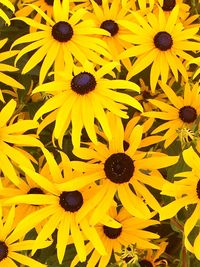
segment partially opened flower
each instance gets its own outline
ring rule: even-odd
[[[108,119],[112,133],[113,138],[105,145],[103,141],[96,144],[91,144],[89,148],[75,148],[73,152],[75,155],[84,160],[89,160],[88,162],[72,161],[71,164],[74,169],[85,171],[83,175],[58,186],[60,190],[64,189],[72,191],[77,190],[92,182],[97,181],[101,184],[97,194],[92,197],[92,203],[96,203],[96,207],[91,216],[90,220],[91,224],[96,224],[108,210],[112,204],[113,199],[116,194],[125,209],[131,214],[140,218],[148,219],[151,215],[150,211],[147,206],[148,205],[155,211],[159,210],[160,206],[157,200],[147,188],[146,185],[149,185],[154,188],[162,190],[161,189],[164,183],[164,180],[161,175],[157,175],[154,171],[175,164],[179,158],[175,156],[170,157],[163,153],[149,152],[142,152],[137,150],[141,142],[143,131],[142,126],[138,125],[132,129],[131,135],[129,139],[129,144],[128,149],[124,145],[124,132],[123,125],[119,117],[109,114]]]
[[[13,5],[10,0],[0,0],[1,5],[5,6],[10,10],[11,10],[13,13],[15,9]],[[0,16],[9,26],[10,24],[10,20],[6,13],[3,11],[2,6],[0,9]]]
[[[160,83],[162,89],[168,98],[170,100],[171,104],[164,103],[159,100],[149,99],[149,102],[159,108],[162,111],[154,111],[144,112],[143,115],[167,121],[156,128],[152,133],[158,133],[167,130],[163,137],[165,141],[164,147],[167,147],[174,142],[179,135],[179,131],[185,128],[191,129],[197,122],[198,117],[200,114],[200,97],[199,92],[200,88],[198,83],[189,85],[189,83],[185,84],[183,96],[177,96],[176,94],[168,85]]]
[[[182,24],[178,22],[179,6],[177,5],[166,19],[163,9],[159,8],[159,16],[150,12],[144,19],[138,12],[133,12],[133,16],[137,21],[137,23],[130,22],[122,23],[121,24],[132,32],[132,34],[128,35],[123,38],[124,40],[133,44],[133,46],[122,53],[119,58],[122,59],[129,57],[137,57],[128,74],[127,78],[129,79],[146,68],[151,64],[150,79],[151,90],[154,92],[159,78],[160,76],[163,83],[166,83],[169,76],[169,69],[173,74],[177,82],[178,80],[178,71],[184,78],[186,82],[188,80],[188,76],[186,68],[183,62],[192,60],[193,56],[187,53],[187,51],[191,51],[195,52],[200,50],[200,43],[195,41],[199,27],[189,28],[191,29],[185,29]]]
[[[6,177],[10,179],[14,184],[19,184],[19,179],[15,170],[15,166],[21,165],[21,164],[29,168],[33,168],[30,158],[28,153],[22,151],[24,146],[33,147],[42,147],[42,143],[34,136],[30,134],[23,134],[27,131],[38,127],[37,122],[30,120],[19,120],[15,123],[13,120],[11,124],[10,121],[15,111],[16,107],[16,103],[14,100],[10,100],[2,109],[0,112],[0,168]]]
[[[160,220],[167,219],[177,215],[179,210],[184,207],[188,209],[188,205],[195,204],[195,208],[192,214],[189,215],[184,225],[184,236],[185,236],[184,240],[186,248],[191,252],[195,254],[195,255],[200,261],[200,253],[199,249],[200,241],[200,231],[194,241],[193,245],[191,244],[191,240],[188,239],[188,237],[200,217],[200,158],[195,152],[192,147],[191,147],[183,151],[183,157],[186,164],[193,170],[181,173],[175,175],[183,178],[178,181],[171,183],[167,182],[163,187],[162,194],[170,196],[176,199],[172,201],[172,202],[163,207],[160,211]]]
[[[16,264],[16,262],[23,265],[33,267],[44,267],[47,265],[43,264],[42,264],[28,256],[18,252],[29,250],[31,250],[33,245],[35,241],[31,240],[17,241],[20,237],[16,235],[14,237],[12,233],[13,229],[13,224],[15,213],[15,209],[16,208],[12,207],[6,218],[6,220],[4,224],[2,218],[0,218],[0,267],[4,267],[7,266],[12,267],[10,266],[15,267],[20,266]],[[43,248],[47,247],[52,243],[49,241],[44,241],[39,244],[40,249]]]
[[[89,185],[78,190],[71,191],[63,190],[59,190],[57,184],[61,185],[64,181],[73,180],[77,173],[72,171],[69,160],[65,154],[61,152],[62,160],[61,164],[57,164],[54,158],[47,150],[43,148],[44,155],[47,159],[48,171],[46,172],[39,173],[26,167],[21,166],[22,169],[36,185],[30,194],[20,195],[9,199],[4,203],[21,203],[35,205],[45,205],[38,210],[33,212],[21,220],[13,232],[13,236],[22,236],[29,231],[34,228],[43,221],[43,226],[40,230],[33,246],[32,245],[33,254],[39,247],[41,242],[49,238],[56,229],[58,230],[57,235],[57,255],[59,263],[62,263],[66,249],[70,239],[69,238],[70,234],[73,241],[80,261],[86,261],[86,250],[84,240],[89,240],[102,256],[106,253],[102,242],[101,241],[95,228],[90,226],[86,215],[93,209],[94,205],[90,202],[91,196],[95,195],[97,190],[97,185]],[[112,221],[110,223],[118,226],[119,222]],[[46,193],[42,195],[41,190]],[[47,219],[45,224],[43,219]],[[36,194],[32,192],[36,190]],[[102,220],[106,221],[106,217]],[[80,213],[82,216],[80,219]]]
[[[160,223],[158,221],[149,219],[149,220],[140,219],[132,216],[122,207],[118,213],[117,209],[112,207],[110,210],[110,215],[116,220],[121,223],[121,228],[115,228],[109,227],[105,225],[99,224],[96,227],[102,241],[105,245],[106,250],[107,254],[103,256],[99,254],[97,250],[93,248],[92,244],[90,242],[86,245],[87,251],[87,255],[91,254],[87,262],[87,266],[107,266],[110,260],[113,253],[117,260],[116,254],[121,252],[123,246],[127,247],[127,246],[131,244],[135,244],[137,248],[144,249],[148,248],[153,249],[157,249],[158,247],[157,245],[153,244],[151,240],[159,238],[159,235],[144,229],[147,227],[158,224]],[[70,266],[73,267],[78,263],[78,257],[75,257]]]
[[[55,121],[55,126],[52,137],[57,139],[61,148],[63,137],[71,121],[72,123],[72,144],[77,147],[80,146],[80,141],[82,128],[85,127],[87,133],[92,142],[96,143],[97,141],[94,123],[95,118],[98,120],[108,139],[110,140],[112,136],[111,132],[105,112],[106,109],[119,116],[125,118],[129,118],[123,109],[127,109],[127,107],[121,104],[125,104],[131,106],[141,111],[142,111],[142,107],[134,98],[124,92],[116,91],[116,89],[127,89],[139,92],[139,86],[132,82],[124,80],[115,79],[111,80],[103,77],[108,73],[109,73],[119,64],[115,62],[111,62],[96,70],[92,64],[85,64],[84,67],[77,71],[74,71],[73,75],[65,71],[59,81],[52,82],[41,85],[34,89],[33,93],[42,92],[48,92],[52,94],[52,96],[36,113],[34,119],[38,119],[45,114],[51,112],[44,119],[40,125],[39,132],[53,121]]]
[[[11,58],[16,55],[17,55],[18,51],[6,51],[0,53],[0,78],[1,82],[9,86],[19,88],[17,89],[22,89],[24,88],[23,85],[22,85],[13,78],[6,74],[4,73],[7,72],[14,72],[18,70],[18,68],[16,68],[7,64],[3,63],[3,61],[4,61]],[[5,40],[0,40],[0,50],[6,44],[7,40],[8,39],[3,39]],[[4,102],[4,98],[1,89],[0,90],[0,101]]]
[[[29,59],[22,70],[22,74],[25,74],[35,67],[38,63],[42,62],[39,78],[39,82],[42,84],[50,68],[54,65],[54,71],[63,70],[65,66],[70,73],[77,61],[83,64],[89,59],[97,64],[101,64],[105,62],[100,55],[104,55],[106,58],[110,58],[110,55],[106,48],[106,43],[97,36],[100,35],[110,35],[107,31],[94,27],[94,22],[90,20],[82,20],[86,12],[84,9],[79,9],[70,16],[69,7],[69,1],[67,0],[59,1],[61,0],[55,0],[53,8],[53,18],[50,17],[39,8],[37,6],[31,5],[34,10],[40,14],[46,23],[40,23],[30,18],[22,17],[16,17],[15,19],[23,21],[30,26],[31,26],[38,30],[25,35],[15,40],[12,46],[13,47],[19,44],[30,43],[30,44],[22,49],[18,54],[15,63],[25,54],[31,51],[36,50],[36,51]]]

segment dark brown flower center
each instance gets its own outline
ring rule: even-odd
[[[43,190],[41,188],[33,187],[35,188],[31,188],[27,193],[28,194],[44,194]]]
[[[111,35],[112,36],[116,35],[118,33],[119,29],[118,24],[112,20],[107,20],[103,22],[102,23],[100,27],[101,28],[107,30]]]
[[[129,181],[133,175],[134,171],[134,165],[133,161],[127,154],[123,153],[115,153],[117,154],[113,154],[105,161],[104,166],[104,170],[107,178],[111,180],[111,181],[115,183],[120,183],[118,184],[129,182]]]
[[[139,261],[140,266],[143,267],[153,267],[152,263],[150,261],[146,260],[143,260]]]
[[[63,191],[65,192],[62,192],[59,198],[60,198],[59,204],[65,211],[74,212],[78,211],[82,206],[83,204],[83,197],[81,193],[82,192],[77,191],[73,191],[69,192]]]
[[[198,198],[200,199],[200,179],[197,184],[196,190]]]
[[[8,253],[8,248],[6,244],[5,243],[5,242],[0,241],[0,261],[1,261],[7,257]]]
[[[74,76],[71,82],[71,86],[72,90],[78,94],[83,95],[88,93],[94,90],[96,86],[96,82],[95,77],[91,74],[87,72],[82,72],[75,76]]]
[[[103,228],[104,233],[107,237],[111,239],[115,239],[119,237],[122,231],[122,227],[118,228],[112,228],[104,225]]]
[[[179,111],[179,117],[182,121],[187,123],[191,123],[195,121],[197,117],[197,113],[195,109],[196,108],[194,108],[190,106],[186,106],[182,107]]]
[[[70,40],[72,38],[73,34],[73,29],[71,25],[67,22],[63,21],[61,21],[57,23],[52,27],[52,35],[54,39],[60,42],[66,42]]]
[[[163,3],[162,9],[165,11],[170,11],[174,8],[176,4],[176,0],[164,0]]]
[[[155,35],[154,39],[154,43],[157,48],[162,51],[166,51],[172,47],[173,43],[172,37],[171,36],[168,32],[162,31],[163,32],[159,32]]]

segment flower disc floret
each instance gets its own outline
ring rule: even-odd
[[[133,175],[134,171],[134,165],[133,161],[127,154],[123,153],[114,153],[116,154],[112,154],[109,158],[107,158],[104,164],[104,170],[107,178],[113,182],[119,184],[129,182],[129,181]]]
[[[179,111],[179,117],[182,121],[187,123],[191,123],[195,121],[197,117],[197,114],[196,109],[190,106],[183,106]]]
[[[143,267],[153,267],[152,263],[149,261],[144,259],[144,260],[139,261],[140,266]]]
[[[96,82],[95,77],[91,74],[87,72],[82,72],[75,76],[74,76],[71,82],[71,86],[72,90],[78,94],[83,95],[88,93],[94,90],[96,86]]]
[[[198,198],[200,199],[200,179],[197,184],[196,190]]]
[[[1,261],[7,257],[8,253],[8,248],[6,244],[5,243],[5,242],[0,241],[0,261]]]
[[[118,33],[119,29],[118,24],[112,20],[107,20],[103,21],[100,27],[101,28],[108,31],[111,35],[112,36],[116,35]]]
[[[104,225],[103,228],[104,233],[107,237],[111,239],[115,239],[119,237],[122,231],[122,227],[118,228],[112,228]]]
[[[163,3],[162,9],[165,11],[170,11],[174,8],[176,4],[176,0],[164,0]]]
[[[154,43],[157,48],[162,51],[166,51],[170,49],[172,47],[173,43],[172,37],[171,36],[168,32],[162,31],[163,32],[159,32],[155,35],[154,39]]]
[[[67,22],[63,21],[61,21],[57,23],[52,27],[52,35],[54,39],[60,42],[66,42],[70,40],[72,38],[73,34],[73,29],[71,25]]]
[[[60,198],[60,202],[59,200],[60,205],[65,211],[74,212],[78,211],[82,206],[83,204],[83,197],[81,193],[82,192],[77,191],[73,191],[69,192],[66,191],[62,192],[59,198]]]

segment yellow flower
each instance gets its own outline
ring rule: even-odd
[[[30,16],[30,15],[34,10],[34,8],[30,5],[28,4],[33,4],[38,7],[45,13],[46,13],[48,17],[52,17],[53,13],[53,6],[54,0],[22,0],[20,4],[19,11],[18,9],[15,13],[15,16],[19,16],[26,17]],[[37,13],[33,15],[34,20],[38,22],[41,22],[42,17],[40,13]]]
[[[177,96],[176,94],[168,85],[160,83],[162,89],[172,104],[172,105],[156,100],[151,99],[148,101],[158,107],[162,111],[154,111],[144,112],[142,115],[168,121],[163,123],[155,129],[152,133],[158,133],[167,130],[163,137],[165,141],[164,146],[167,147],[174,142],[174,141],[178,136],[181,128],[186,128],[190,129],[197,123],[197,119],[200,114],[200,104],[199,85],[198,83],[189,85],[189,83],[185,84],[184,93],[183,97],[181,96]]]
[[[188,76],[183,60],[187,62],[193,59],[193,57],[184,51],[193,51],[195,52],[200,50],[200,43],[191,40],[196,38],[199,27],[189,28],[191,29],[185,29],[182,24],[178,22],[179,6],[177,5],[166,19],[163,9],[159,8],[159,17],[151,13],[144,18],[136,12],[133,12],[134,17],[137,21],[137,23],[130,22],[122,23],[121,24],[133,33],[123,38],[124,40],[133,44],[133,46],[122,53],[119,58],[121,59],[129,57],[138,57],[129,71],[127,78],[129,79],[146,68],[147,67],[152,64],[150,74],[150,83],[152,92],[154,92],[160,75],[163,83],[166,83],[169,76],[169,70],[171,70],[177,82],[178,80],[178,70],[187,82]]]
[[[150,248],[155,249],[159,248],[149,240],[159,238],[159,235],[152,233],[149,231],[145,230],[145,228],[152,225],[159,224],[159,222],[155,220],[146,220],[137,218],[132,216],[122,207],[118,213],[117,212],[116,208],[110,208],[110,216],[122,224],[120,228],[115,228],[109,227],[105,225],[100,224],[96,226],[98,232],[102,241],[105,245],[107,255],[103,256],[100,255],[97,250],[94,249],[91,243],[86,244],[87,252],[87,256],[91,253],[90,257],[87,261],[87,266],[107,266],[114,252],[114,254],[117,260],[115,253],[120,253],[123,246],[127,246],[131,244],[136,244],[136,247],[142,249]],[[78,259],[76,256],[69,267],[74,267],[78,263]]]
[[[175,164],[179,157],[171,157],[162,153],[150,152],[142,152],[137,150],[141,142],[143,131],[142,126],[138,125],[133,128],[130,136],[128,149],[124,145],[124,132],[123,125],[119,117],[109,114],[108,118],[113,137],[106,146],[103,141],[96,144],[91,144],[89,148],[75,148],[73,152],[76,156],[84,160],[89,160],[89,162],[72,161],[72,167],[76,170],[81,170],[86,172],[82,175],[59,186],[59,190],[78,190],[91,182],[98,181],[101,185],[96,195],[91,199],[92,203],[96,203],[96,206],[90,218],[90,223],[94,225],[94,224],[98,223],[101,218],[108,210],[112,204],[113,199],[116,193],[124,208],[131,214],[140,218],[149,218],[151,214],[147,206],[148,204],[153,210],[158,211],[160,207],[159,203],[145,185],[161,190],[164,183],[162,176],[155,173],[159,169]]]
[[[184,160],[188,166],[193,170],[177,174],[176,173],[176,177],[186,177],[172,183],[167,182],[163,187],[162,194],[170,196],[176,198],[176,199],[167,205],[161,208],[160,213],[160,221],[175,216],[181,208],[186,207],[186,209],[188,205],[195,204],[195,208],[192,214],[190,214],[184,225],[185,246],[190,252],[194,253],[196,257],[200,260],[200,253],[199,249],[200,241],[200,231],[194,241],[193,246],[188,239],[189,234],[195,226],[197,222],[200,217],[200,175],[199,177],[200,169],[200,158],[195,152],[191,146],[189,149],[183,151],[183,156]]]
[[[19,52],[17,51],[6,51],[0,53],[0,78],[1,82],[9,86],[14,87],[21,89],[25,88],[22,85],[11,77],[4,73],[6,71],[13,72],[18,70],[18,68],[16,68],[7,64],[1,62],[8,59],[9,59],[14,56]],[[0,50],[4,46],[7,41],[7,39],[3,39],[5,40],[0,40]],[[1,89],[0,90],[0,100],[5,103]]]
[[[53,18],[47,16],[41,9],[33,5],[29,5],[37,11],[47,23],[47,25],[37,22],[32,19],[24,17],[16,17],[15,19],[24,21],[27,24],[35,28],[39,31],[29,33],[15,40],[12,46],[13,47],[19,44],[32,42],[28,46],[24,47],[19,53],[16,58],[15,63],[25,54],[33,50],[37,50],[29,59],[22,70],[22,74],[25,74],[35,67],[39,62],[43,61],[40,71],[39,80],[40,84],[43,83],[48,71],[54,63],[54,71],[64,70],[64,67],[67,67],[67,71],[71,72],[75,64],[74,58],[83,65],[87,60],[100,64],[105,62],[99,54],[103,55],[106,57],[110,58],[110,55],[106,49],[106,45],[104,41],[97,37],[99,35],[110,35],[107,31],[94,27],[94,22],[90,20],[81,21],[86,12],[84,9],[79,9],[70,16],[69,5],[69,0],[63,0],[61,5],[60,0],[55,0],[53,8]]]
[[[92,0],[92,4],[93,10],[85,16],[95,21],[95,26],[105,30],[109,32],[111,36],[103,36],[102,39],[106,42],[110,52],[113,60],[117,60],[120,53],[131,47],[130,43],[124,41],[122,37],[125,35],[130,34],[129,30],[122,26],[117,22],[123,21],[124,24],[127,21],[131,21],[129,17],[128,9],[126,5],[120,0],[115,0],[110,3],[108,0],[102,0],[102,5],[97,5],[99,4]],[[128,70],[131,66],[131,63],[129,59],[122,59],[123,64]]]
[[[23,165],[29,168],[33,168],[28,155],[21,147],[25,146],[29,146],[41,147],[42,143],[38,140],[31,134],[23,134],[27,131],[35,128],[38,126],[37,122],[30,120],[19,120],[16,122],[9,123],[15,111],[16,106],[16,102],[14,100],[10,100],[3,108],[0,112],[0,151],[1,155],[0,160],[0,168],[6,177],[10,179],[13,183],[17,185],[19,183],[19,179],[15,170],[14,166]]]
[[[46,190],[40,187],[27,175],[24,177],[20,177],[20,173],[18,173],[19,178],[19,182],[16,186],[11,183],[3,185],[1,189],[0,190],[1,202],[3,207],[8,207],[15,204],[16,205],[15,210],[15,219],[13,223],[14,228],[23,218],[24,218],[35,211],[40,210],[46,204],[43,200],[44,196],[47,192]],[[52,181],[52,177],[49,174],[49,169],[47,164],[43,165],[45,166],[40,166],[37,161],[34,163],[38,164],[39,174],[44,175],[50,180]],[[42,222],[36,229],[38,233],[39,232],[46,221]],[[32,204],[32,197],[38,201],[38,205]],[[0,178],[4,181],[7,181],[4,176]],[[25,203],[22,202],[25,201]],[[40,158],[39,161],[40,163]],[[41,205],[40,203],[41,200]]]
[[[16,235],[14,236],[12,232],[13,228],[13,224],[15,213],[15,209],[13,206],[10,210],[9,214],[7,215],[6,220],[4,224],[2,218],[0,218],[0,267],[4,267],[7,266],[11,267],[15,267],[19,266],[14,262],[17,262],[23,265],[29,266],[32,267],[44,267],[47,265],[42,264],[35,260],[27,256],[20,253],[18,252],[20,251],[27,250],[31,250],[33,245],[34,245],[34,240],[17,241],[20,237]],[[44,241],[40,243],[40,248],[44,248],[50,245],[52,243],[49,241]]]
[[[105,113],[105,109],[107,109],[119,116],[124,118],[128,118],[127,113],[121,109],[128,109],[122,103],[133,107],[141,111],[142,111],[141,105],[132,97],[122,92],[116,92],[115,89],[127,89],[139,92],[139,86],[132,82],[118,79],[112,80],[104,78],[103,77],[117,66],[116,62],[107,63],[107,64],[95,71],[94,66],[89,64],[86,65],[72,75],[66,71],[62,75],[60,81],[56,81],[44,84],[34,89],[33,93],[44,92],[51,93],[52,97],[37,111],[34,118],[37,120],[45,114],[51,112],[42,122],[39,128],[39,133],[47,125],[54,121],[55,121],[55,126],[52,137],[58,139],[59,145],[62,148],[62,142],[65,131],[67,130],[70,122],[72,122],[72,142],[75,147],[80,146],[80,140],[82,128],[85,127],[87,133],[92,142],[96,143],[97,141],[94,123],[95,118],[98,120],[109,141],[112,137],[109,125]]]
[[[0,0],[0,3],[5,6],[13,12],[14,12],[15,9],[12,3],[8,0]],[[10,24],[10,20],[8,16],[6,14],[2,9],[1,7],[0,10],[0,16],[9,26]]]
[[[153,267],[168,266],[168,264],[166,260],[164,259],[160,259],[160,257],[164,252],[168,244],[169,243],[162,241],[159,245],[159,249],[155,251],[151,249],[149,249],[146,251],[146,255],[139,260],[140,267]]]
[[[38,173],[35,171],[26,167],[20,166],[20,167],[31,180],[36,184],[38,189],[48,193],[44,194],[28,194],[17,196],[5,201],[4,204],[21,203],[35,205],[45,205],[38,210],[33,212],[21,220],[13,232],[13,236],[21,236],[28,232],[39,224],[45,219],[47,219],[39,233],[32,248],[32,254],[39,248],[41,242],[49,238],[56,229],[58,229],[57,238],[57,255],[59,263],[62,263],[66,248],[71,237],[73,241],[80,261],[86,261],[86,249],[84,243],[85,237],[92,242],[93,245],[101,255],[105,255],[105,250],[101,241],[95,228],[90,226],[86,215],[92,210],[94,205],[90,202],[91,196],[96,194],[97,189],[95,185],[90,185],[79,190],[75,190],[70,192],[66,190],[62,190],[58,189],[62,184],[68,180],[74,180],[76,176],[76,172],[73,172],[68,158],[64,153],[61,153],[62,160],[60,164],[57,164],[52,155],[47,150],[43,148],[43,152],[47,160],[48,170],[50,171]],[[117,226],[118,228],[119,223],[108,220],[106,216],[102,221],[107,221]]]

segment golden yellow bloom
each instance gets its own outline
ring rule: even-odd
[[[140,267],[153,267],[168,266],[167,260],[163,259],[160,259],[160,257],[164,252],[168,244],[168,243],[163,241],[159,245],[159,249],[155,251],[156,250],[149,249],[146,251],[146,255],[144,256],[138,261],[140,265]]]
[[[108,114],[108,118],[113,138],[105,145],[103,141],[96,144],[91,144],[89,148],[76,148],[72,151],[78,157],[84,160],[90,160],[87,162],[73,161],[71,162],[72,166],[75,170],[84,171],[84,174],[59,186],[59,190],[78,190],[91,182],[98,181],[101,185],[96,195],[92,197],[92,201],[96,206],[90,220],[91,224],[95,225],[108,210],[112,204],[113,199],[116,193],[124,208],[131,214],[140,218],[148,219],[151,215],[150,211],[147,205],[157,212],[160,208],[160,205],[151,192],[147,188],[145,184],[157,189],[161,189],[164,183],[164,178],[156,173],[160,169],[175,164],[179,157],[170,157],[162,153],[137,151],[140,146],[143,132],[143,127],[139,125],[133,128],[129,140],[129,146],[124,146],[124,132],[123,125],[119,117],[115,116],[112,114]]]
[[[86,250],[84,242],[85,237],[91,242],[101,255],[105,255],[105,250],[103,244],[98,235],[96,229],[89,224],[88,219],[86,215],[92,210],[95,204],[92,204],[90,200],[92,196],[96,194],[98,185],[93,184],[78,190],[70,191],[58,189],[60,188],[63,182],[74,180],[77,174],[77,173],[72,170],[68,157],[63,153],[61,153],[62,160],[60,164],[57,164],[54,158],[47,150],[43,148],[43,152],[47,160],[48,168],[46,172],[43,171],[40,173],[26,167],[20,166],[20,167],[25,173],[37,186],[37,190],[41,190],[47,194],[35,193],[16,196],[5,201],[4,204],[21,203],[35,205],[45,205],[38,210],[33,212],[21,220],[13,232],[13,236],[22,236],[29,231],[34,228],[45,219],[47,219],[40,230],[32,248],[32,253],[39,249],[41,242],[49,238],[56,229],[58,229],[57,238],[57,255],[59,263],[62,263],[67,245],[72,238],[80,261],[86,261]],[[107,215],[101,220],[118,227],[119,223],[108,219]]]
[[[15,170],[15,166],[21,165],[21,164],[29,168],[33,168],[30,160],[28,154],[21,148],[24,146],[29,146],[41,147],[42,143],[38,140],[31,134],[23,134],[27,131],[35,128],[39,125],[37,122],[30,120],[19,120],[15,122],[10,121],[15,111],[16,106],[16,102],[14,100],[10,100],[3,108],[0,112],[0,151],[1,155],[0,160],[0,168],[6,177],[10,179],[14,184],[19,184],[19,179]]]
[[[176,94],[168,85],[160,83],[162,89],[170,101],[172,105],[156,100],[151,99],[148,101],[158,107],[162,111],[154,111],[144,112],[143,115],[167,121],[167,122],[163,123],[155,129],[153,130],[153,134],[161,132],[167,130],[163,137],[165,141],[164,147],[167,147],[174,142],[174,141],[179,135],[181,129],[186,128],[191,129],[197,122],[198,117],[200,114],[200,97],[199,92],[200,88],[198,83],[189,85],[189,83],[185,84],[184,91],[184,96],[177,96]]]
[[[17,55],[18,51],[6,51],[0,53],[0,78],[1,82],[9,86],[19,88],[17,89],[22,89],[24,88],[23,85],[22,85],[11,77],[4,73],[5,71],[14,72],[18,70],[18,68],[16,68],[7,64],[3,63],[2,62],[13,57],[13,56]],[[0,40],[0,50],[4,46],[7,41],[7,39],[3,39],[5,40]],[[1,89],[0,90],[0,100],[5,103]]]
[[[98,37],[98,35],[110,35],[107,31],[94,27],[94,22],[90,20],[82,20],[87,10],[79,9],[70,16],[69,4],[69,0],[63,0],[61,4],[60,0],[59,0],[55,0],[53,8],[53,18],[46,15],[41,9],[33,5],[30,6],[38,13],[39,13],[47,24],[37,22],[32,19],[24,17],[16,17],[15,19],[23,21],[30,26],[31,26],[38,30],[25,35],[15,40],[12,46],[13,47],[19,44],[28,43],[32,42],[20,51],[16,58],[15,63],[25,54],[36,49],[36,52],[29,58],[22,71],[22,75],[28,72],[32,69],[43,60],[40,71],[39,80],[40,84],[42,84],[50,68],[54,65],[54,71],[63,71],[65,66],[69,73],[72,71],[77,61],[83,64],[88,60],[100,64],[105,63],[100,54],[107,58],[111,57],[107,49],[105,42]]]
[[[195,41],[199,27],[189,28],[191,29],[185,29],[182,24],[178,22],[179,6],[177,5],[166,19],[163,9],[159,8],[159,17],[151,13],[144,18],[136,12],[133,12],[133,16],[137,21],[137,23],[130,22],[122,23],[121,24],[132,32],[132,34],[126,36],[122,39],[133,44],[133,46],[122,53],[119,58],[121,59],[129,57],[138,57],[129,71],[127,78],[129,79],[146,68],[151,64],[150,79],[151,90],[154,92],[160,75],[163,83],[167,82],[169,75],[169,69],[173,74],[177,82],[178,80],[178,71],[184,78],[186,82],[188,80],[188,76],[185,65],[183,64],[183,60],[189,62],[193,57],[186,52],[191,51],[195,52],[200,50],[200,43]]]
[[[120,21],[124,21],[122,22],[126,25],[126,21],[130,21],[128,9],[126,5],[125,6],[125,1],[117,0],[112,1],[111,3],[107,0],[102,0],[102,5],[100,5],[94,1],[92,1],[92,5],[93,9],[91,12],[86,15],[86,17],[94,20],[95,26],[105,30],[109,32],[111,36],[102,36],[102,38],[107,44],[109,51],[111,54],[114,61],[118,60],[118,57],[120,53],[131,47],[130,43],[125,41],[120,37],[131,33],[129,30],[122,26],[121,27]],[[129,59],[122,59],[123,64],[128,70],[131,66],[131,63]]]
[[[160,236],[144,229],[147,227],[153,225],[160,223],[155,220],[146,220],[137,218],[132,216],[122,207],[118,213],[117,212],[116,208],[111,207],[110,211],[110,215],[116,220],[121,223],[121,228],[115,228],[109,227],[105,225],[100,224],[95,227],[97,230],[103,243],[105,244],[107,255],[103,256],[100,255],[97,250],[96,251],[90,242],[86,246],[87,251],[87,255],[91,254],[86,266],[99,266],[103,267],[108,265],[110,259],[113,253],[117,261],[116,253],[120,253],[123,246],[127,246],[131,244],[135,244],[137,248],[144,249],[149,248],[153,249],[157,249],[159,247],[151,242],[151,239],[156,239]],[[78,259],[76,256],[72,262],[70,267],[74,267],[78,263]]]
[[[112,138],[111,132],[105,112],[106,109],[119,116],[125,118],[129,117],[123,109],[128,109],[123,104],[129,105],[141,111],[142,111],[141,104],[132,97],[120,90],[122,89],[126,89],[139,92],[139,86],[132,82],[124,80],[115,79],[111,80],[103,77],[115,68],[119,64],[115,62],[111,62],[106,64],[96,71],[92,64],[85,64],[83,68],[78,69],[71,75],[66,69],[59,81],[50,82],[39,86],[33,90],[33,93],[44,92],[52,94],[52,97],[46,101],[44,105],[37,111],[34,118],[37,120],[45,114],[50,112],[41,123],[38,130],[40,131],[52,122],[55,121],[55,126],[52,137],[58,139],[59,145],[61,148],[63,137],[71,121],[72,123],[72,142],[75,147],[80,146],[81,132],[83,127],[85,127],[87,133],[92,142],[96,143],[97,139],[94,124],[95,117],[98,120],[105,134],[109,140]],[[114,91],[117,89],[121,91]]]
[[[195,204],[195,208],[192,214],[190,214],[185,223],[184,228],[184,234],[185,238],[184,240],[186,248],[191,252],[195,254],[195,255],[200,261],[200,253],[199,249],[200,241],[200,231],[194,241],[193,246],[188,239],[189,234],[195,226],[197,222],[200,217],[200,179],[200,158],[195,152],[191,146],[189,149],[183,151],[183,156],[184,160],[188,166],[193,170],[177,174],[176,173],[176,177],[185,177],[180,180],[173,183],[166,182],[163,187],[162,194],[174,197],[176,199],[170,203],[160,209],[160,221],[165,219],[170,218],[176,215],[180,209],[184,207],[187,208],[188,205]]]
[[[19,253],[20,252],[26,250],[30,250],[34,244],[35,240],[31,240],[17,241],[20,237],[16,235],[14,236],[12,232],[14,227],[13,228],[13,223],[15,215],[15,209],[13,206],[10,210],[9,214],[7,215],[6,220],[4,224],[2,218],[0,218],[0,267],[4,267],[6,266],[11,267],[15,267],[19,266],[14,262],[17,262],[24,265],[32,267],[44,267],[47,265],[42,264],[35,260],[23,254]],[[44,241],[39,244],[39,248],[44,248],[50,245],[52,243],[49,241]]]

